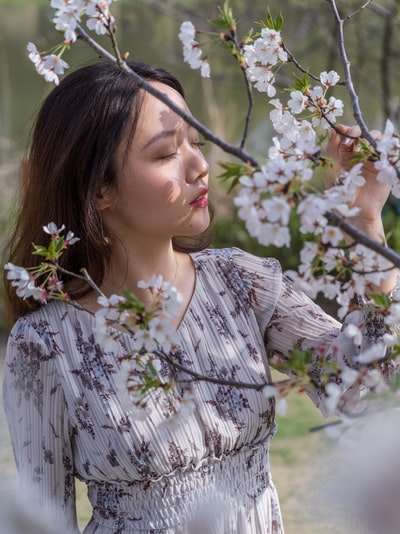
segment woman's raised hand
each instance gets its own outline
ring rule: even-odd
[[[377,180],[377,171],[372,160],[368,158],[363,165],[361,174],[365,178],[366,182],[363,186],[358,187],[351,203],[349,207],[358,207],[360,211],[356,217],[351,221],[361,228],[364,224],[369,225],[381,220],[381,212],[388,198],[390,190],[390,185]],[[331,129],[326,153],[328,157],[333,159],[333,176],[343,170],[350,170],[354,163],[352,160],[359,150],[359,143],[358,139],[362,133],[358,126],[350,126],[339,125],[336,131]],[[379,131],[374,130],[370,133],[375,139],[379,140],[381,136]],[[332,184],[325,184],[328,186]]]

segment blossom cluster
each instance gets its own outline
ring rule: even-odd
[[[161,369],[160,355],[169,353],[174,342],[176,334],[176,330],[171,320],[178,315],[183,299],[171,282],[166,281],[159,275],[153,275],[148,282],[139,281],[138,287],[150,292],[152,299],[151,305],[145,308],[135,295],[128,292],[123,295],[99,296],[97,301],[100,307],[95,314],[95,338],[106,351],[113,351],[118,345],[120,337],[129,332],[131,343],[131,350],[120,358],[120,368],[118,380],[123,404],[127,412],[135,411],[135,416],[145,416],[148,406],[146,400],[148,393],[157,389],[168,391],[174,386],[169,380],[163,380],[159,373]]]
[[[51,0],[49,5],[56,10],[53,20],[56,29],[64,33],[64,43],[55,47],[54,51],[46,52],[40,52],[34,43],[30,42],[27,46],[28,56],[33,63],[38,74],[42,75],[46,81],[55,83],[57,86],[59,82],[59,76],[64,74],[65,70],[70,66],[62,59],[62,55],[69,45],[77,40],[77,28],[84,16],[87,17],[86,23],[87,27],[98,35],[103,35],[109,32],[115,20],[110,12],[109,7],[113,0]]]
[[[248,79],[253,82],[256,89],[261,92],[266,92],[269,97],[273,97],[276,93],[275,84],[275,77],[272,68],[278,64],[287,62],[288,58],[287,53],[282,46],[282,40],[280,32],[270,28],[263,28],[261,31],[261,36],[255,40],[253,44],[248,44],[243,47],[243,53],[247,68],[246,68]]]
[[[52,237],[49,247],[39,246],[34,246],[35,250],[35,254],[42,256],[46,261],[42,263],[37,267],[27,269],[23,267],[17,266],[10,262],[6,263],[4,268],[7,272],[7,279],[11,281],[11,285],[16,288],[16,292],[19,297],[24,299],[31,298],[42,303],[46,302],[51,299],[70,300],[67,294],[64,290],[64,285],[57,272],[57,261],[61,254],[70,246],[80,240],[70,230],[66,236],[61,235],[65,228],[63,224],[59,229],[53,221],[47,225],[43,226],[43,231]]]
[[[399,178],[400,170],[400,142],[399,135],[395,132],[393,123],[388,119],[381,139],[377,143],[377,150],[380,156],[375,165],[378,171],[377,180],[390,184],[391,188],[391,192],[396,198],[400,198],[400,182]]]
[[[181,24],[178,36],[183,45],[183,53],[184,61],[188,63],[193,70],[200,69],[201,75],[202,77],[206,78],[210,77],[210,67],[206,57],[203,56],[200,44],[195,39],[196,29],[192,22],[186,21]]]
[[[174,340],[175,332],[171,320],[178,315],[182,300],[181,296],[170,282],[164,281],[161,275],[153,275],[148,282],[139,281],[138,287],[149,291],[152,296],[152,304],[148,309],[144,309],[142,304],[138,302],[132,294],[120,295],[112,295],[108,298],[103,295],[99,296],[97,301],[100,307],[95,314],[96,324],[96,337],[106,349],[113,350],[120,336],[127,331],[132,334],[133,344],[133,350],[139,353],[144,351],[148,353],[159,350],[168,353]],[[117,329],[115,325],[124,327],[122,331]]]
[[[358,214],[358,209],[349,207],[357,189],[366,182],[362,175],[362,163],[357,164],[337,177],[335,185],[322,193],[314,191],[311,182],[316,164],[322,163],[319,159],[321,149],[317,128],[324,130],[336,122],[336,118],[343,113],[343,101],[327,95],[327,91],[339,81],[338,73],[325,71],[320,74],[321,85],[311,87],[305,82],[303,90],[292,90],[286,106],[277,98],[269,100],[274,109],[270,113],[271,123],[278,134],[268,152],[268,159],[258,169],[239,178],[241,187],[234,200],[240,218],[244,221],[249,234],[257,239],[264,246],[273,245],[279,247],[290,245],[291,234],[289,226],[293,211],[300,221],[299,231],[303,234],[305,243],[300,255],[300,265],[297,272],[288,273],[294,281],[297,288],[307,292],[313,299],[320,291],[328,298],[335,298],[339,301],[341,317],[345,315],[355,294],[364,294],[366,289],[379,284],[388,274],[388,262],[365,246],[358,245],[347,251],[343,246],[343,235],[339,228],[331,223],[327,214],[334,211],[340,218],[350,219]],[[389,127],[380,144],[382,151],[386,147],[389,161],[393,154],[394,139]]]
[[[273,99],[269,102],[275,108],[270,113],[270,118],[275,131],[281,136],[273,138],[273,145],[269,150],[267,162],[251,176],[242,176],[240,180],[241,188],[234,202],[239,208],[239,216],[245,221],[247,230],[264,245],[289,246],[290,242],[290,235],[288,226],[291,210],[297,200],[306,194],[308,185],[313,175],[313,164],[320,151],[320,147],[317,142],[316,124],[305,118],[301,119],[294,116],[305,110],[305,103],[309,98],[312,103],[312,94],[319,94],[321,88],[318,86],[312,90],[307,90],[309,97],[298,91],[292,91],[287,106],[283,105],[279,99]],[[316,119],[315,113],[321,114],[321,108],[315,103],[316,110],[312,118]],[[317,205],[324,203],[322,199],[316,198]],[[321,79],[324,80],[326,73],[321,73]],[[331,73],[329,79],[335,79]],[[343,204],[342,210],[346,209]]]

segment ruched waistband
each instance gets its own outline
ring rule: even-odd
[[[156,480],[128,482],[108,482],[88,481],[88,496],[93,508],[93,521],[114,533],[129,531],[168,530],[180,531],[179,527],[197,520],[205,512],[210,515],[214,509],[220,514],[231,512],[239,507],[244,507],[247,511],[259,500],[269,485],[269,439],[251,448],[247,447],[220,459],[206,459],[197,467],[178,468]]]

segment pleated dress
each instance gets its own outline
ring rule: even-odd
[[[174,401],[157,392],[150,396],[148,416],[140,418],[127,411],[120,398],[119,358],[133,347],[129,333],[121,336],[116,350],[107,352],[94,337],[94,315],[67,303],[53,301],[16,321],[9,338],[4,373],[4,405],[20,479],[20,487],[57,527],[57,532],[79,532],[76,519],[74,482],[76,477],[85,482],[93,514],[84,534],[280,534],[284,533],[277,494],[271,476],[269,461],[270,441],[275,432],[275,400],[261,391],[195,380],[191,386],[192,409],[182,417],[172,417]],[[258,258],[235,248],[218,250],[208,249],[191,255],[196,271],[196,285],[190,302],[177,331],[178,337],[170,355],[180,364],[209,378],[258,384],[271,382],[270,358],[285,358],[293,347],[312,349],[316,372],[320,372],[322,360],[345,357],[349,362],[359,349],[341,331],[341,325],[325,313],[302,293],[293,290],[290,283],[282,274],[278,260]],[[187,384],[188,375],[163,365],[160,372],[180,380]],[[315,403],[323,408],[325,396],[317,390],[308,392]]]

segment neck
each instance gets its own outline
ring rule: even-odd
[[[141,280],[148,281],[152,275],[161,275],[164,279],[173,283],[177,282],[179,271],[179,258],[180,254],[173,250],[172,241],[167,244],[154,246],[154,244],[150,245],[145,245],[135,248],[135,252],[119,243],[114,243],[109,270],[106,274],[102,287],[103,291],[107,294],[118,293],[123,289],[128,289],[135,293],[141,299],[145,297],[146,290],[139,289],[136,284]]]

